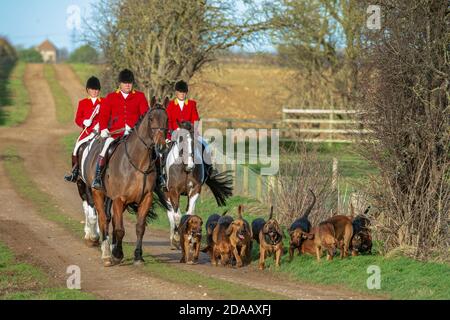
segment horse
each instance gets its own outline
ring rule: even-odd
[[[103,174],[104,190],[96,190],[90,188],[95,176],[96,160],[102,148],[104,140],[99,137],[89,144],[89,152],[84,151],[81,167],[81,174],[86,193],[85,198],[93,202],[98,216],[98,220],[103,264],[107,267],[121,263],[124,256],[122,246],[122,241],[125,234],[123,222],[123,212],[128,207],[133,207],[137,211],[136,233],[137,237],[134,255],[134,264],[139,265],[143,263],[142,252],[142,241],[145,231],[147,215],[153,204],[153,192],[155,191],[159,198],[161,204],[167,209],[168,207],[163,193],[155,190],[156,182],[156,171],[155,162],[157,158],[156,148],[165,144],[165,138],[168,120],[166,109],[170,99],[165,99],[163,105],[156,102],[156,98],[152,97],[149,110],[142,116],[132,131],[109,149],[114,149],[109,157],[108,164]],[[109,238],[109,223],[112,219],[112,244]]]
[[[195,206],[197,200],[201,192],[203,184],[206,184],[212,192],[218,205],[222,206],[226,205],[226,199],[232,195],[232,178],[228,172],[224,172],[208,176],[205,171],[202,155],[202,147],[201,143],[194,143],[194,131],[191,123],[187,121],[180,123],[177,120],[179,128],[173,132],[172,137],[173,144],[167,156],[165,167],[168,179],[166,183],[167,189],[166,196],[169,208],[167,212],[170,224],[170,244],[172,250],[179,249],[179,240],[178,228],[181,218],[181,214],[179,206],[180,195],[185,195],[188,197],[187,214],[190,215],[194,214]]]

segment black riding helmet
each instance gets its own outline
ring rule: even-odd
[[[91,76],[87,81],[86,85],[86,89],[102,90],[101,89],[101,87],[100,82],[98,78],[94,76]]]
[[[181,80],[179,81],[175,84],[175,91],[186,93],[188,92],[188,85],[185,81]]]
[[[119,83],[134,83],[134,75],[132,71],[128,69],[123,69],[119,74],[119,75],[118,79]]]

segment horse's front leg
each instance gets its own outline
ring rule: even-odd
[[[104,205],[105,196],[102,191],[93,190],[93,197],[94,203],[98,213],[99,229],[100,231],[101,241],[102,259],[105,266],[112,266],[110,244],[108,236],[109,231],[108,230],[108,223]]]
[[[145,231],[146,225],[146,219],[148,212],[151,207],[153,199],[153,192],[148,192],[139,206],[136,227],[136,235],[137,239],[136,242],[136,246],[134,254],[135,255],[134,260],[134,264],[137,265],[143,264],[144,260],[142,256],[143,252],[142,247],[142,242]]]
[[[196,201],[198,200],[200,194],[197,192],[190,196],[189,199],[189,204],[187,214],[189,215],[193,215],[195,210]]]
[[[115,244],[112,251],[112,260],[114,264],[118,264],[122,261],[124,256],[122,246],[122,242],[125,232],[123,221],[124,202],[120,198],[113,199],[113,218],[112,216],[113,224],[113,236]]]
[[[170,190],[168,197],[169,201],[169,205],[168,216],[170,224],[170,242],[171,250],[175,250],[180,249],[180,238],[178,230],[178,226],[181,219],[181,214],[179,208],[179,200],[180,194],[175,190]]]

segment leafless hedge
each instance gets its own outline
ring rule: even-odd
[[[450,178],[450,131],[449,84],[450,74],[449,35],[449,12],[447,0],[412,0],[406,1],[382,1],[382,30],[367,32],[368,45],[364,59],[364,79],[360,107],[365,126],[374,132],[361,142],[361,152],[381,173],[373,177],[366,190],[377,210],[373,210],[374,229],[383,242],[385,251],[399,250],[419,259],[440,258],[448,259],[449,248]]]

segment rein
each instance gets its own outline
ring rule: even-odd
[[[154,170],[153,166],[155,162],[151,160],[153,159],[149,159],[149,166],[147,170],[144,171],[139,168],[134,164],[128,151],[127,142],[128,138],[124,140],[125,148],[125,153],[127,157],[129,162],[135,170],[136,170],[141,173],[145,176],[149,174]],[[138,130],[137,132],[138,127],[134,129],[134,130],[138,138],[144,145],[149,153],[149,158],[150,158],[150,151],[154,148],[155,144],[153,141],[149,144],[147,144],[143,138],[139,135]],[[151,115],[152,112],[156,110],[164,110],[166,109],[159,107],[155,107],[157,108],[153,108],[148,111],[149,115],[148,119],[149,127],[152,131],[153,134],[153,130],[158,130],[164,132],[168,130],[166,128],[154,127],[150,127]]]
[[[143,185],[141,197],[139,203],[143,200],[145,194],[145,190],[147,181],[147,176],[156,169],[154,165],[156,159],[151,159],[151,150],[155,147],[155,143],[151,140],[151,144],[147,144],[143,138],[139,134],[137,130],[139,127],[139,123],[134,130],[140,142],[142,142],[148,151],[149,163],[148,169],[144,171],[135,165],[132,160],[128,150],[127,137],[124,141],[125,149],[125,153],[127,157],[128,161],[135,170],[143,174]],[[168,130],[165,128],[156,128],[150,127],[150,122],[152,118],[151,113],[156,110],[166,110],[161,107],[156,107],[148,110],[148,124],[153,136],[153,130],[157,130],[165,132]]]

